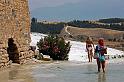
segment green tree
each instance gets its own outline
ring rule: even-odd
[[[39,39],[41,40],[37,43],[39,50],[39,52],[44,54],[45,56],[47,54],[48,55],[54,60],[68,60],[68,54],[70,50],[70,42],[66,43],[64,39],[61,37],[49,35],[50,36],[43,38],[45,39]]]

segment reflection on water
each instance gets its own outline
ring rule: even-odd
[[[76,64],[70,64],[66,62],[67,63],[53,64],[40,65],[26,66],[17,66],[10,68],[12,69],[4,70],[0,71],[0,82],[123,82],[124,70],[124,65],[110,65],[109,69],[108,69],[107,73],[100,72],[99,74],[97,71],[97,65],[91,64],[84,65],[82,64],[74,65]]]
[[[15,66],[11,68],[6,70],[2,70],[2,71],[0,71],[0,82],[35,82],[35,80],[32,77],[30,72],[31,72],[30,67],[27,67],[27,66],[25,67],[25,66]],[[27,67],[27,68],[26,67]]]
[[[98,76],[98,82],[106,82],[106,74],[104,73],[99,73]]]

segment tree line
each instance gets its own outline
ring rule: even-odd
[[[115,18],[103,19],[99,19],[99,20],[94,22],[90,21],[75,20],[68,22],[63,22],[53,23],[55,22],[51,23],[47,23],[48,22],[46,21],[45,21],[46,23],[43,22],[39,22],[38,23],[37,18],[32,18],[31,23],[31,32],[36,32],[48,34],[60,34],[61,31],[64,27],[66,25],[82,28],[102,28],[116,30],[124,31],[124,19],[122,18]],[[98,23],[95,23],[96,22]]]
[[[124,22],[124,18],[109,18],[107,19],[100,19],[99,22],[104,23],[117,23]]]
[[[36,18],[32,18],[31,25],[31,32],[37,32],[47,34],[59,34],[62,29],[63,29],[64,25],[64,23],[62,22],[55,24],[57,23],[48,23],[38,22]]]

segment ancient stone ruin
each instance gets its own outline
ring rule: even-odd
[[[30,20],[28,4],[28,0],[0,0],[0,67],[8,66],[10,60],[15,63],[23,63],[28,59],[32,58],[33,54],[33,52],[31,51],[29,46],[31,38],[30,40]]]

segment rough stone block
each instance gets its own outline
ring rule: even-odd
[[[0,20],[3,20],[1,21],[0,22],[0,61],[5,63],[4,64],[4,65],[2,64],[4,63],[0,63],[0,67],[1,66],[7,66],[8,64],[9,58],[10,56],[11,58],[10,53],[12,54],[12,51],[14,56],[12,56],[11,60],[17,63],[23,63],[26,58],[31,56],[33,55],[29,54],[28,50],[29,50],[30,35],[26,35],[25,37],[25,34],[30,34],[30,18],[29,14],[28,1],[26,0],[14,0],[11,2],[11,0],[6,0],[7,1],[6,3],[5,0],[2,0],[1,2],[0,0]],[[14,42],[9,41],[10,38],[12,38]],[[9,48],[8,52],[7,53],[7,48]],[[8,1],[9,1],[10,1],[9,4]],[[16,51],[13,51],[14,50]]]

